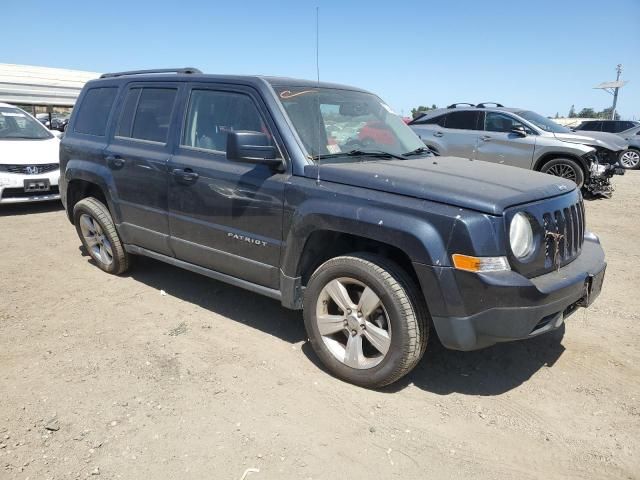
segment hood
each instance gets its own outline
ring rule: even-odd
[[[59,139],[55,137],[50,139],[38,140],[4,140],[0,139],[0,164],[27,165],[59,163]]]
[[[557,196],[577,189],[575,183],[553,176],[520,168],[480,161],[451,157],[427,157],[427,158],[403,160],[385,160],[321,165],[320,175],[321,181],[333,182],[433,201],[492,214],[502,214],[507,207]],[[317,174],[317,165],[308,165],[305,169],[305,175],[315,179]]]
[[[627,142],[622,138],[615,134],[604,132],[594,132],[590,131],[586,132],[578,131],[579,132],[563,133],[554,133],[554,136],[558,139],[565,142],[581,144],[596,147],[604,148],[616,152],[627,148]]]

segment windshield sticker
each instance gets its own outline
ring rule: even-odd
[[[0,112],[0,115],[7,117],[25,117],[25,115],[21,113],[7,112]]]
[[[329,153],[334,154],[341,153],[341,150],[339,145],[333,144],[332,145],[328,145],[326,146]]]
[[[387,104],[383,103],[381,103],[381,106],[389,113],[393,115],[397,115]]]
[[[283,99],[288,99],[296,97],[302,95],[310,93],[317,93],[317,90],[306,90],[294,93],[289,90],[285,90],[280,93],[280,98]]]

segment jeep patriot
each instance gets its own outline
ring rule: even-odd
[[[364,90],[340,85],[274,77],[209,75],[190,68],[113,73],[85,84],[60,147],[60,196],[83,245],[100,269],[116,275],[127,271],[132,255],[143,255],[277,299],[288,309],[301,309],[309,339],[320,360],[337,377],[368,388],[389,385],[410,371],[424,354],[430,331],[449,349],[471,350],[510,340],[525,339],[557,329],[579,307],[589,307],[601,290],[606,264],[598,238],[586,230],[582,195],[571,180],[495,163],[431,155],[417,135],[380,98]]]

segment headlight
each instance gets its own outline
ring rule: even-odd
[[[517,259],[523,259],[531,253],[534,247],[532,226],[525,213],[519,212],[512,218],[510,228],[510,241],[511,249]]]

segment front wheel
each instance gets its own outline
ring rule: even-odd
[[[415,284],[400,267],[382,257],[366,254],[354,254],[334,258],[324,263],[314,272],[306,288],[304,302],[304,317],[306,330],[312,346],[320,359],[332,374],[351,383],[366,387],[381,387],[392,383],[406,374],[418,363],[426,348],[429,322],[424,301]]]
[[[640,166],[640,151],[635,149],[629,149],[622,152],[619,159],[622,166],[626,169],[638,169]]]
[[[549,161],[543,165],[540,172],[571,180],[576,183],[580,189],[584,184],[585,176],[583,169],[574,160],[561,158],[557,158]]]

